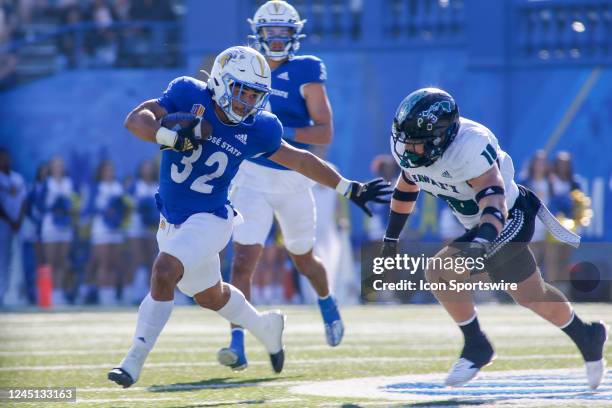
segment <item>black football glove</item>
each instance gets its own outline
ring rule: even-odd
[[[385,182],[383,178],[377,178],[365,183],[355,182],[351,182],[350,186],[345,196],[353,202],[369,216],[372,217],[372,213],[366,204],[369,202],[382,203],[390,203],[389,199],[382,198],[389,195],[393,192],[389,188],[391,183]]]
[[[486,259],[492,246],[492,243],[485,240],[479,239],[469,242],[461,243],[457,243],[458,250],[460,251],[453,255],[457,257],[469,258],[473,259],[480,258]]]
[[[385,258],[389,257],[394,258],[398,252],[398,240],[395,240],[384,237],[381,249],[381,257],[385,257]]]
[[[176,130],[177,134],[177,137],[173,146],[160,146],[160,150],[164,150],[171,149],[176,151],[183,152],[191,151],[203,142],[202,138],[195,135],[194,130],[196,126],[200,124],[200,118],[196,117],[187,125]]]

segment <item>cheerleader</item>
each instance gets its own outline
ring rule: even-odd
[[[551,184],[549,164],[545,150],[538,150],[531,159],[529,163],[526,176],[520,183],[534,192],[545,205],[549,206],[552,185]],[[546,228],[538,218],[536,217],[533,237],[529,245],[539,266],[544,264],[547,244],[546,238],[547,232]],[[543,272],[547,279],[550,279],[549,272],[546,270]]]
[[[127,214],[128,209],[124,195],[124,189],[120,182],[116,180],[114,167],[111,161],[103,160],[97,169],[95,183],[89,196],[88,203],[84,216],[91,220],[91,234],[92,254],[87,270],[87,284],[95,283],[98,288],[98,300],[101,305],[108,306],[117,305],[117,292],[121,255],[121,246],[124,240],[123,224]],[[87,292],[89,287],[85,286]]]
[[[573,199],[577,195],[584,196],[574,173],[571,155],[565,151],[559,151],[554,159],[550,176],[550,211],[568,228],[575,232],[580,233],[582,215],[578,213],[577,202]],[[545,258],[545,265],[548,281],[567,295],[571,289],[569,271],[571,257],[573,252],[573,248],[551,239],[547,243]]]
[[[63,305],[67,303],[66,298],[67,279],[70,266],[69,261],[69,250],[73,237],[72,214],[76,197],[72,181],[66,174],[63,159],[59,156],[52,159],[49,165],[50,175],[43,184],[40,200],[41,204],[42,223],[41,228],[41,238],[45,260],[52,270],[53,290],[52,299],[53,305]]]
[[[46,264],[41,237],[41,232],[44,202],[44,194],[46,182],[49,176],[49,163],[43,162],[37,168],[34,182],[28,192],[26,211],[22,229],[23,245],[23,264],[27,298],[30,304],[36,304],[37,299],[36,282],[36,272],[40,266]]]
[[[152,159],[141,162],[136,179],[129,188],[129,192],[133,208],[126,231],[128,252],[127,262],[128,268],[123,275],[123,287],[122,300],[124,304],[139,304],[143,297],[148,293],[150,272],[153,261],[157,253],[157,245],[155,237],[155,232],[159,223],[159,212],[154,198],[158,188],[158,170]]]

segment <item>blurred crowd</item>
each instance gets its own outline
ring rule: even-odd
[[[34,180],[29,183],[11,166],[11,158],[8,150],[0,148],[0,305],[17,306],[26,304],[46,306],[79,305],[137,305],[148,292],[151,268],[158,251],[155,236],[160,221],[155,196],[158,186],[158,164],[154,159],[141,162],[136,173],[120,179],[111,160],[100,160],[91,181],[83,181],[68,172],[63,158],[58,156],[38,166]],[[348,234],[347,207],[338,200],[334,190],[316,186],[314,193],[317,207],[317,243],[314,250],[333,271],[330,281],[338,287],[336,292],[346,299],[345,303],[356,302],[359,295],[359,279],[355,276]],[[316,295],[300,276],[290,261],[277,226],[273,226],[253,282],[252,299],[257,304],[302,303],[316,301]],[[222,255],[222,269],[225,279],[229,280],[232,251],[230,244]],[[174,295],[176,303],[191,303],[190,299],[178,292]]]
[[[169,45],[179,41],[178,33],[172,28],[155,30],[150,26],[137,26],[135,22],[165,23],[178,21],[181,11],[181,1],[177,0],[0,0],[0,90],[15,81],[16,70],[19,60],[27,50],[18,53],[13,45],[21,41],[40,40],[35,43],[40,46],[51,46],[56,52],[54,63],[60,67],[73,68],[78,66],[101,67],[125,67],[156,66],[154,49],[161,50],[160,44]],[[170,55],[173,50],[163,50]],[[168,60],[166,65],[172,65],[172,61]]]
[[[47,303],[58,306],[67,304],[134,305],[148,292],[151,266],[157,253],[155,237],[159,219],[155,196],[158,185],[158,164],[154,159],[141,162],[136,173],[119,180],[111,160],[101,160],[92,181],[78,185],[68,173],[62,157],[55,157],[39,166],[34,180],[29,184],[12,168],[9,152],[0,147],[0,304],[41,304],[41,296],[49,296]],[[387,223],[388,205],[378,204],[372,206],[374,217],[366,218],[362,236],[350,235],[348,203],[338,197],[334,191],[317,185],[314,189],[317,217],[315,253],[326,265],[333,290],[343,304],[360,301],[360,278],[358,268],[364,250],[377,252]],[[574,173],[570,153],[559,151],[550,162],[545,152],[539,151],[528,163],[519,182],[532,189],[567,227],[578,233],[589,217],[589,204]],[[279,229],[274,225],[254,276],[252,296],[254,304],[311,303],[316,299],[315,294],[295,269],[284,247]],[[464,229],[444,204],[427,195],[420,198],[418,224],[409,224],[401,237],[401,245],[406,253],[433,255],[441,244],[462,235]],[[572,293],[569,277],[572,249],[551,239],[542,225],[538,223],[531,246],[547,280],[571,297]],[[400,169],[390,155],[378,155],[371,163],[371,173],[393,183]],[[435,301],[429,292],[385,293],[376,299],[361,299],[394,302],[428,303]],[[231,244],[222,255],[222,272],[228,281],[232,255]],[[411,279],[423,279],[422,271],[405,277]],[[177,292],[177,303],[190,301]],[[428,228],[433,225],[433,234],[428,235]]]
[[[574,232],[580,234],[583,227],[587,226],[592,215],[590,207],[590,200],[582,192],[582,188],[574,171],[571,154],[566,151],[559,151],[550,162],[545,151],[538,151],[530,160],[527,168],[524,172],[521,183],[535,192],[540,199],[565,226]],[[566,294],[571,295],[570,271],[571,259],[573,248],[555,241],[547,231],[545,226],[537,218],[531,248],[542,271],[546,280]]]
[[[35,180],[29,186],[20,174],[12,170],[9,152],[0,150],[0,277],[0,301],[13,304],[34,303],[40,302],[39,296],[50,296],[49,302],[54,305],[98,303],[102,305],[137,304],[148,291],[150,269],[157,250],[154,235],[160,218],[154,196],[157,189],[158,165],[153,161],[145,161],[141,163],[136,174],[119,181],[116,176],[113,163],[109,160],[99,162],[93,182],[78,190],[67,173],[62,157],[56,157],[38,167]],[[50,282],[41,282],[41,270],[50,270]],[[43,294],[44,288],[49,288],[51,293]]]

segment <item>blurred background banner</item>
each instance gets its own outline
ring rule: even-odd
[[[300,54],[315,54],[324,60],[328,71],[327,87],[334,114],[335,135],[326,157],[350,178],[367,179],[382,171],[375,157],[389,153],[389,129],[396,106],[412,90],[426,86],[440,87],[450,92],[458,103],[461,115],[489,126],[514,161],[518,180],[530,179],[530,161],[539,149],[552,163],[563,150],[561,162],[570,164],[568,179],[590,199],[591,218],[580,230],[585,241],[612,242],[612,83],[612,0],[293,0],[293,4],[307,21]],[[40,163],[60,154],[77,190],[92,182],[98,162],[110,158],[120,179],[133,175],[140,163],[157,155],[157,146],[137,140],[122,125],[127,114],[139,101],[159,97],[171,79],[183,75],[206,79],[198,70],[209,69],[215,54],[231,45],[246,44],[250,29],[246,21],[263,1],[237,0],[0,0],[0,146],[9,149],[13,168],[31,182]],[[452,225],[444,225],[443,202],[421,195],[416,216],[410,219],[410,236],[426,241],[440,241]],[[362,215],[351,209],[351,238],[354,247],[368,240],[378,240],[371,220],[364,222]],[[546,172],[546,194],[554,197],[556,183]],[[564,214],[569,219],[578,218],[575,201],[571,214]]]

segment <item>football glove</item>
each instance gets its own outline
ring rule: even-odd
[[[177,136],[173,146],[168,146],[164,145],[160,146],[160,150],[165,150],[170,149],[181,152],[191,151],[203,142],[202,137],[195,136],[194,128],[200,124],[200,118],[196,117],[187,125],[176,130]]]
[[[457,246],[459,250],[454,256],[459,257],[469,258],[473,259],[480,258],[486,259],[492,246],[492,243],[483,239],[475,238],[472,242],[458,243]]]
[[[384,203],[389,203],[390,199],[384,199],[383,197],[388,196],[393,192],[389,188],[391,183],[385,182],[383,178],[377,178],[364,183],[356,182],[354,181],[350,183],[350,187],[344,195],[365,212],[368,216],[372,217],[372,213],[367,206],[367,202]]]

